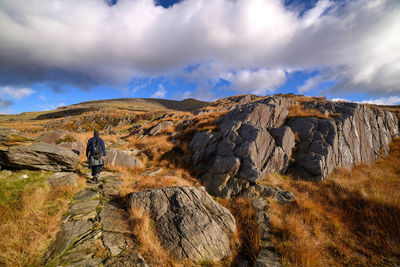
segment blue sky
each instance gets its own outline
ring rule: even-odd
[[[182,99],[191,97],[210,101],[227,96],[248,93],[263,95],[282,93],[292,93],[380,104],[400,104],[400,2],[396,0],[355,0],[344,1],[308,0],[187,0],[183,1],[163,0],[89,0],[85,1],[75,0],[66,1],[56,0],[28,1],[2,0],[0,6],[0,113],[16,113],[51,109],[84,101],[126,97]]]

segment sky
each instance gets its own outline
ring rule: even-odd
[[[291,93],[313,96],[324,96],[328,99],[391,105],[400,104],[400,0],[394,0],[218,0],[52,0],[0,0],[0,113],[14,113],[47,110],[84,101],[117,98],[162,98],[179,100],[193,98],[210,101],[227,96],[249,93],[260,95]]]

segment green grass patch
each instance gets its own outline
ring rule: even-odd
[[[12,172],[4,171],[0,172],[0,205],[10,204],[19,200],[23,191],[32,191],[42,186],[43,181],[47,179],[53,172],[39,171],[31,171],[23,170],[25,171]],[[29,178],[22,178],[25,174]]]

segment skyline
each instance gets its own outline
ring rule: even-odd
[[[5,0],[0,3],[0,113],[16,113],[46,110],[85,101],[118,98],[157,98],[178,99],[193,98],[210,101],[227,96],[248,93],[260,95],[283,93],[292,93],[313,96],[324,96],[329,99],[382,104],[400,104],[400,3],[395,0],[314,1],[244,0],[188,0],[184,1],[120,0],[19,1]]]

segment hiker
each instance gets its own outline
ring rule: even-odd
[[[106,155],[105,146],[103,139],[99,137],[99,133],[96,129],[94,132],[94,136],[88,140],[87,146],[86,149],[86,157],[89,162],[89,166],[92,170],[93,181],[96,183],[100,182],[99,181],[98,179],[104,165],[104,160],[106,159]]]

